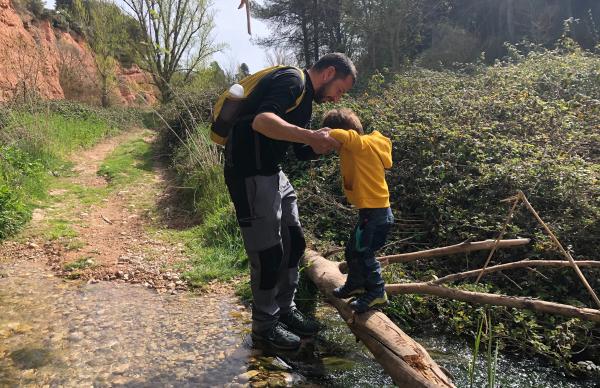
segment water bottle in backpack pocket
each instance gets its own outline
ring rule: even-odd
[[[211,139],[216,143],[224,146],[231,130],[235,124],[237,118],[244,101],[244,87],[241,85],[236,83],[230,87],[224,98],[219,111],[214,118],[211,125]]]

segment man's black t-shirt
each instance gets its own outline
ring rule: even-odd
[[[310,147],[306,145],[271,139],[253,130],[251,125],[254,118],[257,114],[265,112],[272,112],[291,124],[306,128],[309,124],[312,113],[312,103],[314,95],[314,90],[308,73],[304,70],[305,82],[296,69],[290,68],[285,68],[273,72],[262,79],[245,102],[243,109],[239,115],[240,119],[230,133],[226,147],[226,154],[225,173],[230,176],[274,175],[281,170],[281,163],[286,156],[289,146],[293,144],[296,155],[301,160],[309,159],[316,156]],[[287,113],[285,112],[294,106],[296,101],[305,90],[303,99],[297,108]]]

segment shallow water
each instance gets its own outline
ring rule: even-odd
[[[317,316],[326,327],[316,340],[304,342],[301,350],[291,353],[280,352],[276,354],[253,349],[249,335],[249,312],[235,297],[219,295],[161,295],[138,286],[122,283],[85,284],[56,278],[42,265],[29,262],[14,264],[0,264],[0,386],[62,386],[71,387],[92,386],[163,387],[248,386],[317,386],[356,387],[391,386],[392,382],[362,344],[358,343],[334,309],[326,305],[318,305]],[[535,362],[524,362],[501,356],[498,367],[498,387],[594,387],[596,383],[570,380],[550,368],[541,366]],[[466,370],[471,358],[468,344],[437,335],[414,336],[429,350],[436,361],[452,373],[458,387],[467,387]],[[484,366],[480,366],[475,386],[485,386]]]
[[[170,386],[224,385],[246,370],[246,362],[251,352],[249,348],[241,346],[245,328],[243,316],[247,314],[234,298],[216,297],[162,296],[141,287],[116,283],[80,284],[63,281],[54,277],[43,268],[29,263],[22,263],[18,266],[1,268],[4,276],[0,281],[0,385],[33,385],[98,386],[119,385],[142,386],[153,385]]]

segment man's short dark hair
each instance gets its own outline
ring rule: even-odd
[[[312,67],[315,71],[321,71],[331,66],[335,67],[336,73],[335,78],[346,78],[348,75],[352,76],[353,82],[356,82],[357,74],[356,68],[350,58],[348,58],[345,54],[341,53],[330,53],[321,57]]]

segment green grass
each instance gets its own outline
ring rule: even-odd
[[[87,268],[92,268],[96,266],[94,259],[90,256],[86,256],[80,258],[75,261],[68,263],[64,264],[63,269],[68,273],[66,278],[73,279],[77,279],[81,277],[81,271]]]
[[[70,221],[62,219],[58,219],[49,221],[47,229],[43,234],[46,239],[51,240],[57,240],[63,238],[74,238],[78,236],[78,233],[71,226],[73,223]]]
[[[118,132],[120,127],[116,122],[111,120],[108,114],[75,104],[50,104],[40,103],[40,106],[13,109],[1,108],[0,149],[0,240],[16,234],[30,219],[33,206],[46,199],[46,194],[53,181],[51,176],[65,173],[70,165],[66,158],[74,152],[92,146],[102,139]],[[68,232],[61,226],[51,228],[50,236],[58,236]]]
[[[37,160],[59,162],[65,159],[75,150],[89,148],[94,145],[101,139],[118,133],[120,129],[97,117],[88,117],[84,119],[75,117],[66,117],[56,113],[45,114],[25,112],[16,112],[13,116],[14,123],[18,125],[13,127],[13,134],[21,135],[21,148]]]
[[[92,267],[95,265],[93,258],[87,256],[85,257],[79,258],[78,260],[68,263],[63,266],[64,271],[74,271]]]
[[[172,242],[184,242],[186,249],[186,255],[190,258],[179,266],[185,269],[182,276],[194,287],[200,287],[212,280],[228,281],[247,272],[247,258],[241,242],[230,235],[226,234],[216,237],[214,233],[208,232],[206,226],[201,226],[182,231],[168,231],[167,239]]]
[[[148,172],[152,171],[152,166],[153,162],[151,145],[142,139],[138,139],[121,145],[114,150],[110,156],[105,159],[98,171],[98,175],[106,177],[112,187],[134,183]]]

